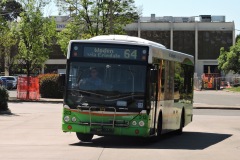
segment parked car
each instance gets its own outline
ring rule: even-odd
[[[6,87],[8,89],[16,89],[17,87],[17,78],[13,76],[1,76],[0,78],[2,81],[2,85]]]

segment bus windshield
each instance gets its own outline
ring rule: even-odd
[[[144,105],[145,88],[146,70],[146,66],[142,65],[124,64],[98,63],[78,62],[71,62],[69,68],[69,73],[66,98],[66,102],[70,107],[74,108],[79,105],[90,106],[99,105],[110,106],[119,108],[123,108],[127,111],[129,108],[136,109],[143,109]]]

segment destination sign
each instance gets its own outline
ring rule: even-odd
[[[136,60],[138,57],[138,53],[137,49],[126,49],[112,48],[108,48],[90,47],[84,47],[84,57],[88,57],[105,58],[122,59],[131,59]]]
[[[146,61],[147,59],[147,47],[137,46],[118,45],[114,44],[108,44],[110,45],[104,44],[83,44],[77,45],[77,44],[73,46],[72,47],[72,57],[78,57],[93,58],[112,59],[116,59],[135,60]]]

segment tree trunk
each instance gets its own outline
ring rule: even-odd
[[[30,62],[29,61],[26,63],[27,67],[27,92],[26,99],[29,100],[29,92],[30,78]]]

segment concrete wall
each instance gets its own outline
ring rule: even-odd
[[[202,76],[204,69],[204,65],[218,65],[217,59],[208,59],[200,60],[198,59],[199,55],[199,49],[204,49],[199,47],[199,40],[202,42],[199,38],[199,34],[200,32],[205,34],[204,31],[212,33],[220,37],[215,39],[221,39],[226,32],[227,31],[233,34],[227,37],[232,41],[227,44],[219,45],[219,41],[212,39],[210,39],[215,41],[213,47],[218,47],[210,49],[211,50],[220,51],[221,46],[229,47],[235,43],[235,27],[234,22],[200,22],[196,21],[194,22],[184,22],[180,23],[172,22],[142,22],[134,23],[130,24],[125,27],[126,32],[130,35],[139,36],[146,39],[154,41],[159,43],[163,42],[162,44],[171,49],[175,48],[184,48],[184,47],[175,46],[174,42],[180,44],[180,40],[174,40],[174,31],[188,31],[194,32],[195,39],[188,37],[192,35],[190,34],[177,37],[192,39],[195,42],[190,44],[194,46],[188,47],[192,50],[195,49],[195,53],[192,54],[195,56],[195,71],[197,76]],[[168,36],[160,36],[160,38],[167,38],[163,40],[161,39],[156,39],[157,36],[152,34],[157,34],[162,35],[163,32],[167,32],[170,33],[170,37]],[[182,50],[177,50],[184,53],[184,49]],[[222,41],[224,44],[224,40],[219,40]],[[212,47],[209,44],[208,47]],[[185,45],[185,43],[182,44]],[[185,33],[180,33],[183,34]],[[205,46],[200,46],[203,47]]]

